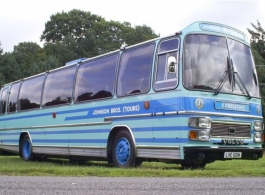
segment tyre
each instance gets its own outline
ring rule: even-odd
[[[135,152],[135,146],[133,142],[133,140],[129,132],[125,130],[122,130],[115,136],[113,144],[112,153],[112,157],[114,165],[117,167],[125,168],[130,167],[134,167],[138,165]]]
[[[191,159],[191,161],[187,163],[188,162],[185,162],[181,163],[182,168],[185,169],[203,169],[206,165],[207,163],[205,161],[196,159]]]
[[[32,144],[30,139],[29,136],[30,135],[25,135],[22,141],[22,146],[21,144],[22,150],[22,156],[23,160],[28,161],[34,160],[33,159]]]

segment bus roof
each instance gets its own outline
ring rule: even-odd
[[[201,21],[197,21],[199,22],[195,22],[189,25],[185,28],[182,31],[182,33],[197,32],[199,31],[204,32],[209,32],[226,35],[226,36],[230,36],[246,43],[247,44],[249,44],[249,40],[245,33],[239,30],[234,28],[227,25],[211,22]]]

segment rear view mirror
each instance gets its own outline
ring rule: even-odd
[[[168,72],[171,73],[176,73],[176,64],[177,62],[175,57],[173,56],[169,56],[167,62],[168,68]]]

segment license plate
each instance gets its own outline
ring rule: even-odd
[[[225,152],[224,154],[224,158],[241,158],[242,156],[242,152]]]

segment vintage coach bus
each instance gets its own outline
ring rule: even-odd
[[[52,70],[4,85],[1,90],[0,141],[0,147],[1,151],[16,153],[26,161],[45,156],[83,160],[105,160],[118,167],[127,167],[138,166],[144,161],[160,161],[180,164],[184,167],[199,168],[217,160],[245,159],[254,160],[261,158],[263,154],[262,144],[263,140],[263,123],[261,101],[257,75],[248,39],[245,34],[238,30],[225,25],[208,22],[196,22],[169,36],[155,39],[131,46],[122,46],[120,50],[88,59],[83,59],[54,70]]]

